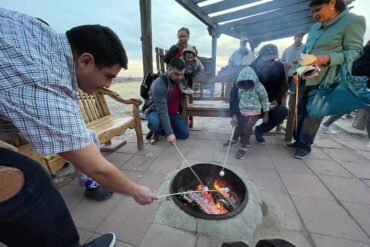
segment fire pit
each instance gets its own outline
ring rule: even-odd
[[[201,180],[203,184],[202,186],[191,170],[192,169],[186,168],[182,169],[173,179],[170,188],[170,193],[189,192],[187,193],[171,196],[176,205],[189,214],[195,217],[212,220],[228,219],[240,213],[245,207],[248,201],[248,191],[246,186],[242,180],[233,172],[228,169],[224,169],[225,175],[221,178],[219,174],[223,167],[213,164],[202,163],[191,166],[192,168]],[[203,187],[203,185],[208,187],[209,191]],[[227,190],[222,189],[227,187]]]

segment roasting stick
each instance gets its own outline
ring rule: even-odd
[[[156,196],[157,198],[170,196],[175,195],[187,194],[194,193],[200,193],[205,191],[202,190],[200,191],[192,191],[180,192],[168,194],[160,195]],[[229,188],[225,187],[226,188],[222,188],[219,190],[209,190],[206,192],[229,192]]]
[[[222,178],[225,174],[224,170],[225,166],[228,156],[229,151],[230,149],[232,138],[233,138],[236,127],[237,126],[234,126],[232,132],[229,142],[229,143],[226,154],[225,159],[223,164],[222,169],[219,174],[220,174],[220,175]]]
[[[175,143],[174,146],[176,148],[180,155],[186,163],[195,176],[206,191],[208,190],[208,187],[203,184],[200,179],[195,172],[191,167],[187,160],[186,160],[184,156]]]

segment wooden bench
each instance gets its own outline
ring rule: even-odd
[[[211,68],[212,62],[210,58],[199,57],[200,60],[205,67],[205,72],[193,78],[192,84],[192,88],[194,91],[194,95],[190,96],[190,95],[183,97],[182,104],[183,108],[182,115],[190,128],[194,127],[193,126],[193,116],[210,117],[230,117],[229,107],[227,98],[221,91],[221,95],[219,97],[215,97],[214,92],[215,87],[215,83],[214,76],[210,75]],[[157,71],[162,74],[168,70],[164,61],[165,50],[161,48],[156,47],[156,55]],[[206,87],[209,90],[208,97],[204,94]],[[222,83],[221,87],[223,92],[224,87]],[[198,90],[195,90],[197,86]]]
[[[100,144],[110,144],[113,137],[124,135],[126,129],[135,129],[138,149],[142,149],[144,144],[140,117],[139,114],[139,105],[143,102],[139,99],[124,99],[119,96],[119,94],[107,89],[100,89],[91,95],[80,91],[78,95],[80,107],[83,116],[87,127],[97,134]],[[47,155],[42,155],[33,150],[30,144],[26,144],[19,147],[20,152],[39,162],[44,168],[48,170],[52,176],[68,162],[57,154]],[[115,116],[110,113],[105,97],[108,96],[123,104],[132,105],[133,114],[129,116]],[[117,145],[114,149],[109,150],[109,148],[103,151],[114,151],[121,146]]]

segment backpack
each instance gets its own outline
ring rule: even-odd
[[[140,86],[140,96],[144,99],[146,100],[149,99],[149,94],[150,88],[154,80],[158,78],[159,76],[159,74],[157,73],[148,73],[144,78]]]

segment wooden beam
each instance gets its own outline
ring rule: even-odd
[[[140,0],[140,6],[141,28],[141,36],[143,59],[143,70],[144,76],[149,73],[153,73],[153,66],[152,45],[152,32],[151,11],[151,0]]]
[[[214,23],[218,23],[223,22],[234,20],[240,18],[256,15],[256,14],[274,10],[282,8],[283,9],[288,7],[299,3],[306,2],[307,4],[307,10],[309,9],[308,6],[307,0],[275,0],[275,1],[262,4],[248,8],[216,16],[212,17],[211,18]]]
[[[194,16],[197,18],[206,25],[211,28],[216,29],[218,25],[209,17],[201,11],[201,10],[193,1],[189,0],[177,0],[175,1],[183,7]]]
[[[250,37],[251,39],[260,40],[261,42],[273,40],[294,36],[295,33],[299,31],[302,31],[307,33],[309,29],[311,26],[311,24],[305,24],[307,25],[298,26],[290,28],[284,29],[274,32],[267,32],[262,34],[254,35],[253,35]]]
[[[312,16],[311,11],[307,8],[306,3],[301,3],[299,4],[293,5],[289,7],[283,8],[272,12],[266,13],[256,16],[251,17],[221,25],[219,25],[219,30],[220,32],[224,32],[224,30],[235,28],[239,26],[241,26],[250,25],[248,26],[258,25],[261,23],[265,23],[269,21],[276,21],[283,17],[289,16],[290,17],[295,18],[295,16],[299,16],[302,15],[303,17],[307,17],[307,14],[308,15]]]
[[[246,5],[251,3],[258,2],[258,0],[232,0],[234,1],[229,0],[228,1],[224,1],[218,2],[202,7],[201,8],[204,13],[209,14],[217,12],[226,10],[237,7]]]
[[[244,33],[248,36],[254,36],[263,33],[268,32],[273,33],[273,32],[293,27],[298,27],[301,25],[311,25],[313,24],[312,17],[310,16],[308,17],[298,17],[295,19],[283,18],[283,20],[276,21],[275,23],[271,22],[270,21],[267,25],[261,26],[257,26],[253,28],[249,27],[251,26],[237,28],[233,31],[235,31],[239,33]]]

